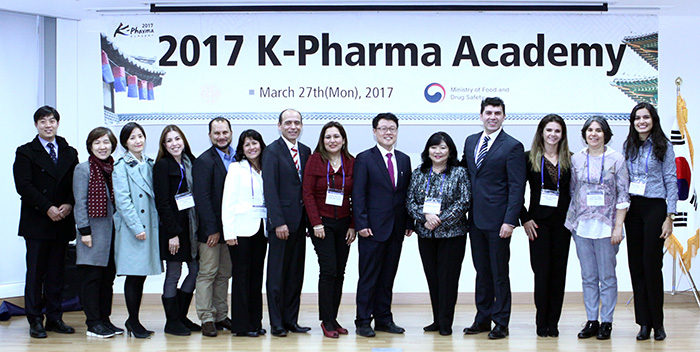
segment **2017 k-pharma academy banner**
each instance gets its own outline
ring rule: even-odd
[[[656,16],[579,15],[544,14],[528,15],[457,13],[391,13],[301,13],[105,16],[102,20],[102,60],[106,123],[118,123],[135,120],[147,123],[191,122],[200,123],[220,114],[236,121],[275,121],[281,109],[293,107],[303,112],[306,121],[361,120],[389,110],[414,123],[461,122],[477,119],[479,101],[488,96],[500,96],[506,101],[510,120],[539,120],[545,113],[556,112],[568,119],[583,119],[594,113],[623,121],[636,101],[657,103],[658,23]]]

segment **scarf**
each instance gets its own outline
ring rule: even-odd
[[[88,217],[93,218],[108,217],[108,205],[107,190],[109,190],[109,199],[114,205],[114,194],[112,184],[112,175],[114,159],[111,156],[107,159],[103,161],[92,155],[90,155],[88,159],[90,170],[88,185],[87,203],[88,207]]]

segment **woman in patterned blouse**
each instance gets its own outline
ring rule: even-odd
[[[629,132],[625,145],[625,155],[630,177],[630,209],[624,223],[627,235],[628,260],[634,295],[635,318],[640,327],[636,340],[646,340],[650,338],[650,332],[653,327],[655,340],[663,340],[666,336],[663,325],[663,247],[665,239],[673,233],[673,219],[678,198],[678,188],[676,172],[675,155],[671,144],[661,128],[659,116],[655,108],[649,103],[640,103],[631,111]]]
[[[438,331],[442,335],[451,335],[459,278],[466,245],[467,223],[465,214],[468,209],[470,194],[470,185],[466,169],[459,166],[455,144],[446,132],[437,132],[429,138],[421,155],[423,164],[413,171],[407,198],[407,208],[409,215],[416,220],[415,230],[418,235],[418,246],[429,288],[433,314],[433,322],[424,328],[425,331]]]
[[[629,203],[628,187],[629,181],[627,169],[623,155],[606,146],[612,136],[612,132],[606,120],[599,116],[592,116],[584,124],[581,133],[588,147],[572,156],[571,189],[571,203],[568,210],[565,226],[572,232],[581,268],[583,295],[588,321],[578,335],[579,339],[595,336],[601,340],[610,339],[614,310],[617,299],[616,256],[623,237],[623,224]],[[599,309],[602,323],[598,323]]]

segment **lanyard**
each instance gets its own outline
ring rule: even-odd
[[[645,165],[645,175],[648,175],[648,164],[649,160],[652,150],[652,146],[650,145],[648,149],[649,149],[647,153]],[[630,160],[630,172],[633,176],[635,174],[634,171],[634,161],[632,160]],[[642,152],[644,148],[642,146]]]
[[[427,183],[426,185],[426,189],[425,194],[426,192],[426,198],[428,195],[428,193],[430,185],[430,181],[433,171],[432,165],[428,177]],[[439,196],[440,198],[442,197],[444,181],[445,179],[445,173],[443,173],[442,176],[442,178],[440,186]]]
[[[541,189],[544,189],[544,162],[545,158],[543,154],[541,164]],[[557,192],[559,191],[560,181],[561,176],[560,171],[560,163],[558,163],[557,166],[558,177],[557,178]]]
[[[604,162],[606,147],[604,147],[604,152],[602,156],[601,169],[600,180],[599,184],[602,185],[603,183],[604,166]],[[587,178],[589,184],[590,182],[590,166],[589,153],[587,148],[586,152],[587,156]]]
[[[253,173],[252,166],[249,162],[250,177],[251,189],[252,197],[254,200],[255,196],[254,190],[253,177],[254,179]]]
[[[185,178],[184,173],[184,165],[178,164],[180,169],[181,174],[181,178],[177,189],[176,194],[178,194],[180,193],[180,189],[184,178]]]
[[[341,154],[341,163],[342,177],[343,175],[342,182],[342,189],[344,192],[345,180],[345,175],[344,164],[343,159]],[[326,173],[327,179],[327,187],[330,188],[330,180],[329,175],[331,167],[330,165],[330,161],[328,161],[327,164],[327,175]]]

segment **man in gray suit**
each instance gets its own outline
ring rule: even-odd
[[[503,131],[502,124],[505,119],[505,104],[499,97],[484,98],[481,104],[480,118],[484,127],[483,131],[467,137],[464,148],[463,161],[467,168],[472,187],[469,215],[470,240],[474,266],[477,272],[475,297],[477,312],[473,325],[464,329],[465,334],[474,334],[489,331],[489,339],[498,339],[507,337],[511,306],[511,295],[509,278],[510,238],[515,227],[519,222],[519,213],[523,204],[526,176],[526,170],[523,145],[518,141]],[[495,327],[491,331],[491,321],[495,322]]]

